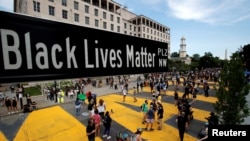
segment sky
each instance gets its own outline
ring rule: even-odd
[[[200,56],[204,56],[205,52],[209,52],[213,54],[214,57],[218,57],[221,59],[229,58],[231,54],[237,51],[245,45],[250,44],[250,0],[113,0],[116,2],[128,8],[128,10],[138,15],[143,15],[153,20],[170,28],[170,53],[179,52],[181,39],[183,36],[186,40],[186,51],[189,56],[193,56],[193,54],[199,54]],[[13,12],[13,0],[0,0],[0,10]],[[227,49],[227,56],[224,55]]]

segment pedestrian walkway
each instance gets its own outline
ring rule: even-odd
[[[3,141],[11,140],[15,141],[36,140],[48,140],[52,141],[57,140],[66,141],[70,140],[75,141],[80,141],[87,140],[86,132],[87,121],[88,117],[86,113],[88,113],[87,109],[82,108],[81,112],[83,115],[77,118],[75,115],[74,100],[65,97],[65,103],[59,104],[50,102],[45,100],[46,96],[38,96],[31,99],[37,100],[40,109],[27,114],[19,113],[1,116],[0,127],[0,140]],[[88,87],[98,95],[97,99],[102,98],[107,105],[107,110],[112,112],[111,116],[113,120],[111,131],[112,138],[109,140],[101,136],[96,138],[97,141],[116,141],[116,133],[122,132],[133,133],[138,128],[145,128],[145,125],[141,124],[142,114],[140,111],[140,105],[147,99],[150,103],[152,99],[149,86],[144,88],[143,92],[136,94],[137,102],[134,102],[132,95],[132,87],[136,86],[136,80],[134,77],[129,85],[129,93],[124,103],[123,98],[120,88],[118,90],[110,89],[108,85],[101,88]],[[166,139],[173,141],[179,141],[177,126],[175,122],[177,112],[177,108],[174,104],[173,91],[174,87],[169,85],[169,90],[162,97],[162,102],[164,109],[163,130],[145,131],[142,134],[143,139],[149,141],[166,141]],[[197,101],[193,104],[194,120],[191,121],[189,130],[185,134],[184,141],[192,141],[196,140],[197,135],[206,120],[203,118],[209,116],[210,112],[214,110],[212,104],[216,101],[215,94],[215,90],[211,90],[211,94],[210,97],[204,97],[202,93],[197,94]],[[158,125],[156,122],[153,127],[156,129]],[[179,96],[182,96],[182,90],[179,91]],[[103,126],[101,130],[103,132]]]

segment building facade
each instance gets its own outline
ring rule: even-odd
[[[34,17],[46,19],[68,23],[77,25],[87,27],[119,33],[157,41],[162,42],[168,43],[168,55],[170,58],[170,28],[159,23],[145,16],[141,15],[137,15],[127,10],[127,8],[116,2],[112,0],[14,0],[14,12],[32,16]]]

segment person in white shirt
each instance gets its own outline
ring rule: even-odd
[[[97,105],[98,112],[101,117],[101,119],[103,119],[104,118],[104,114],[106,110],[106,105],[103,99],[100,99]],[[101,121],[102,121],[102,120],[101,120]]]

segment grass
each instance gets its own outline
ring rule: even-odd
[[[41,86],[39,85],[32,87],[28,87],[24,89],[24,94],[29,94],[30,96],[34,96],[41,95],[42,94],[41,90]]]

